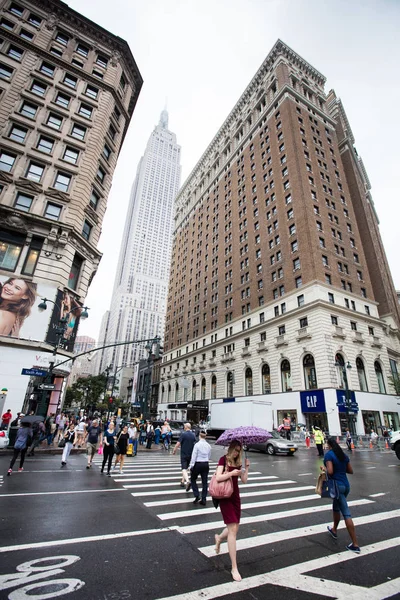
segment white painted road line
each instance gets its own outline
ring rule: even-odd
[[[286,488],[283,490],[277,489],[271,490],[257,491],[247,492],[241,493],[241,498],[247,497],[251,497],[269,495],[273,495],[282,493],[282,491],[286,492],[303,491],[307,490],[314,489],[314,486],[303,486],[299,487]],[[180,504],[189,501],[193,501],[193,496],[187,496],[184,499],[168,500],[167,504],[170,505]],[[166,502],[165,500],[159,501],[144,502],[144,506],[148,507],[161,506],[165,506]],[[290,481],[287,482],[283,481],[282,483],[290,483]],[[206,499],[211,500],[211,496]]]
[[[360,556],[348,551],[344,551],[308,561],[303,563],[299,563],[262,574],[246,578],[239,582],[232,582],[212,586],[191,592],[161,598],[157,600],[211,600],[270,584],[321,595],[339,600],[382,600],[397,594],[400,587],[400,578],[395,579],[374,587],[366,587],[346,584],[335,581],[304,576],[305,573],[310,572],[351,560],[358,560]],[[398,547],[400,543],[400,536],[362,547],[362,557],[372,555],[378,552]]]
[[[311,473],[305,473],[299,474],[296,476],[300,477],[312,475],[314,474],[310,472]]]
[[[169,489],[167,493],[166,490],[152,491],[144,491],[132,493],[133,496],[138,497],[154,496],[161,495],[165,495],[166,493],[171,494],[186,494],[186,492],[181,488],[177,490],[170,490]],[[277,485],[282,482],[277,481],[271,482],[264,482],[249,484],[243,484],[239,487],[244,488],[242,487],[248,488],[255,487],[259,488],[264,486]],[[123,487],[127,489],[137,488],[141,488],[144,486],[136,486],[128,485]],[[296,482],[291,481],[292,484]]]
[[[248,538],[237,540],[237,550],[240,551],[267,545],[287,540],[297,539],[311,535],[326,533],[326,524],[323,523],[318,525],[293,529],[285,531],[280,531]],[[362,525],[400,517],[400,510],[395,510],[354,518],[353,521],[355,525]],[[207,557],[215,556],[215,545],[198,548]],[[221,546],[220,554],[224,554],[228,553],[228,548],[226,543]]]
[[[141,477],[139,474],[137,477],[130,479],[125,478],[124,475],[115,475],[114,477],[116,481],[142,482],[153,481],[154,481],[154,477]],[[166,476],[166,478],[162,472],[158,475],[160,476],[162,481],[169,480],[176,480],[176,476]],[[262,473],[258,472],[253,473],[259,475]],[[210,473],[209,478],[212,477]]]
[[[153,487],[161,487],[174,486],[179,485],[179,478],[168,482],[165,482],[163,478],[159,478],[159,483],[147,484],[147,482],[145,486],[137,484],[138,485],[128,485],[123,487],[131,489],[143,489],[144,487],[147,489]],[[257,477],[252,477],[250,481],[253,482],[257,482],[262,481],[267,479],[271,479],[275,476],[259,476]],[[129,483],[133,481],[139,481],[141,480],[127,478],[117,481],[120,483]],[[256,487],[259,483],[251,484],[245,484],[239,483],[240,488],[244,486],[248,487],[252,485],[252,487]],[[208,479],[210,480],[212,476],[210,472]]]
[[[247,517],[241,518],[240,524],[242,525],[258,523],[285,518],[296,517],[300,515],[312,514],[332,510],[331,504],[326,504],[321,506],[316,506],[284,511],[268,513],[251,517]],[[219,521],[183,526],[177,526],[177,531],[182,534],[188,534],[195,533],[222,528],[225,526],[223,520]],[[375,501],[364,499],[347,502],[349,506],[360,506],[374,503]]]
[[[242,511],[252,508],[262,508],[270,506],[283,505],[294,503],[309,501],[321,501],[321,499],[316,493],[311,495],[307,495],[290,498],[274,499],[275,500],[246,503],[242,503]],[[184,518],[191,516],[193,517],[197,516],[201,516],[205,514],[215,513],[215,507],[210,508],[203,508],[198,511],[189,510],[185,511],[179,511],[161,514],[156,514],[160,520],[166,520]]]
[[[379,497],[386,495],[386,493],[376,493],[374,494],[370,494],[371,499],[372,498]]]
[[[55,540],[33,543],[10,546],[0,546],[0,553],[3,553],[28,549],[47,548],[51,547],[83,543],[100,541],[134,537],[172,531],[176,529],[173,525],[172,527],[168,527],[156,529],[139,530],[128,532],[117,532],[110,534],[106,534],[95,536],[89,536],[78,538]]]
[[[116,488],[114,489],[99,489],[64,491],[39,492],[14,493],[10,494],[0,494],[0,498],[11,497],[15,497],[36,496],[48,495],[65,494],[74,494],[87,493],[110,492],[117,492],[126,491],[122,488]]]

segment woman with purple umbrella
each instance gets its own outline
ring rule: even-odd
[[[241,577],[237,567],[236,552],[236,540],[239,527],[241,512],[241,505],[238,482],[239,476],[244,484],[247,482],[250,463],[248,459],[245,460],[245,468],[242,468],[242,453],[243,447],[241,442],[237,440],[233,440],[229,445],[226,456],[220,458],[217,469],[216,476],[217,481],[220,482],[231,478],[233,485],[233,494],[228,498],[219,500],[219,504],[224,521],[226,526],[220,535],[215,535],[215,551],[218,555],[220,551],[220,546],[223,541],[227,540],[229,553],[232,567],[231,571],[232,577],[235,581],[241,581]]]

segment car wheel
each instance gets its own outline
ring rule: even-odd
[[[273,455],[275,454],[275,450],[272,444],[268,444],[266,450],[266,451],[269,455]]]
[[[395,447],[395,452],[398,459],[400,460],[400,443],[397,443]]]

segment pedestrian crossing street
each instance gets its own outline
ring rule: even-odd
[[[359,556],[344,549],[350,540],[342,521],[338,540],[333,540],[327,532],[327,525],[331,525],[331,503],[315,494],[315,480],[312,474],[300,474],[295,478],[280,477],[278,469],[274,475],[264,475],[253,461],[247,485],[240,484],[242,508],[242,515],[237,543],[238,563],[243,579],[240,583],[230,581],[197,590],[189,589],[179,594],[164,597],[158,600],[191,600],[210,599],[234,594],[264,586],[278,586],[331,598],[363,600],[367,597],[376,600],[389,598],[400,591],[400,578],[397,571],[386,578],[377,577],[378,584],[374,586],[368,582],[363,586],[358,585],[352,560],[361,560],[362,569],[379,564],[385,565],[395,551],[398,565],[400,557],[400,509],[387,510],[383,492],[360,498],[351,493],[349,503],[362,552]],[[165,454],[159,455],[152,454],[126,459],[123,475],[113,470],[113,480],[130,492],[132,496],[160,519],[160,528],[168,527],[185,537],[217,569],[230,569],[227,544],[222,544],[220,555],[215,554],[214,535],[224,528],[220,511],[215,509],[209,497],[205,507],[193,503],[193,494],[180,487],[181,473],[179,457]],[[384,524],[391,533],[388,540],[381,532]],[[210,463],[210,479],[217,465],[215,461]],[[197,482],[201,490],[200,476]],[[94,461],[100,464],[100,457]],[[310,575],[315,570],[317,575]]]

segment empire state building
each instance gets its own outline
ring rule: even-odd
[[[176,140],[176,135],[168,130],[168,112],[163,110],[158,124],[150,135],[145,152],[138,165],[136,176],[132,188],[118,263],[108,324],[107,343],[149,338],[157,335],[163,338],[169,278],[169,269],[172,241],[174,201],[179,188],[181,175],[180,156],[181,149]],[[144,348],[137,345],[128,345],[109,349],[105,362],[114,366],[128,366],[144,356]]]

